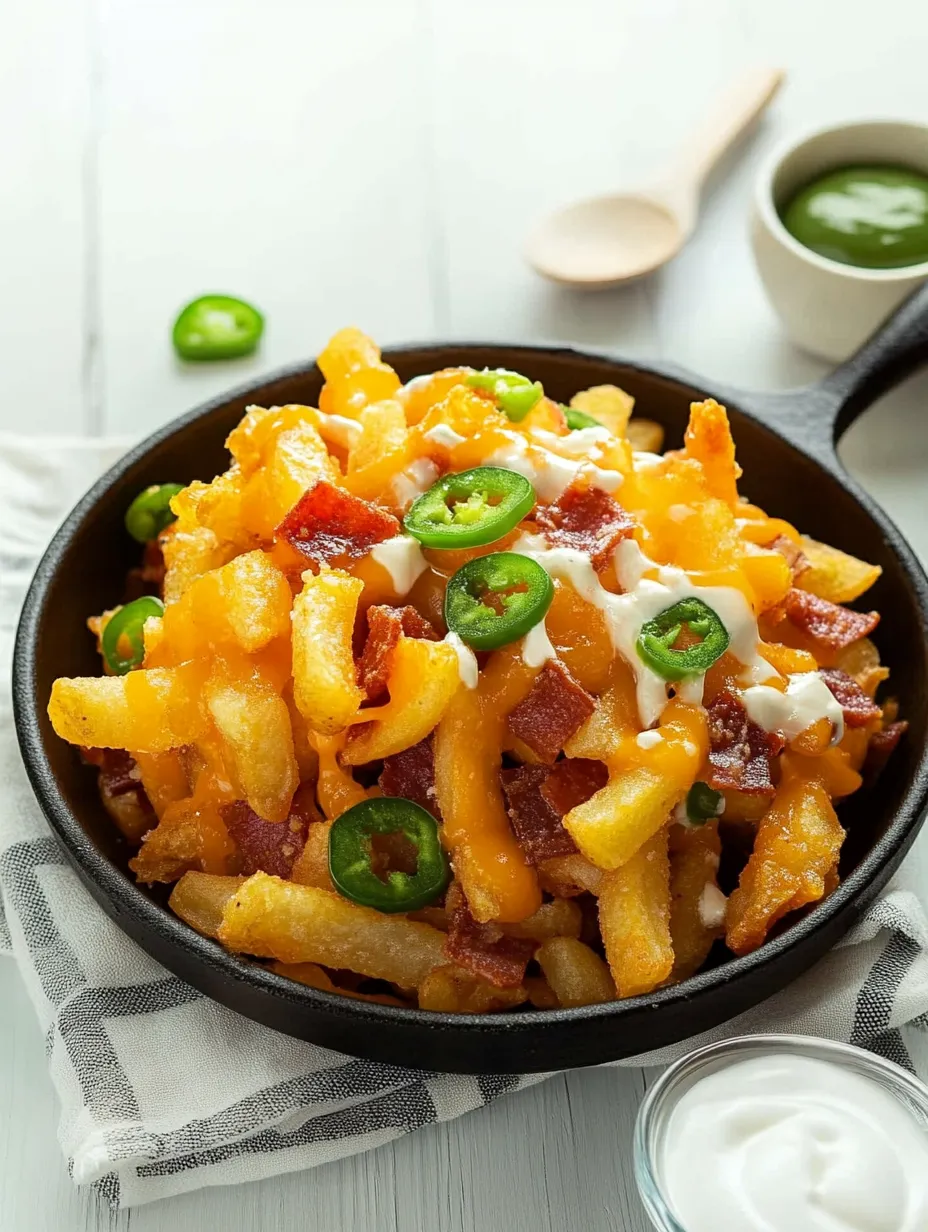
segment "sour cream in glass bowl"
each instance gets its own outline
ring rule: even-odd
[[[850,1045],[803,1036],[759,1035],[728,1040],[696,1050],[669,1068],[653,1086],[639,1109],[634,1146],[635,1175],[644,1206],[658,1232],[924,1232],[928,1227],[928,1087],[893,1063]]]

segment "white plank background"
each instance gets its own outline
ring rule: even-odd
[[[752,0],[262,0],[0,0],[0,291],[1,429],[141,434],[227,385],[315,352],[334,328],[355,321],[385,343],[433,337],[554,339],[673,359],[708,377],[763,387],[784,387],[817,377],[824,366],[794,350],[781,336],[751,265],[745,221],[753,177],[773,143],[800,128],[856,115],[928,116],[928,9],[916,0]],[[324,1232],[484,1232],[571,1229],[646,1232],[629,1168],[630,1131],[647,1075],[635,1070],[578,1072],[355,1159],[260,1184],[207,1191],[117,1215],[72,1190],[55,1142],[56,1109],[36,1025],[12,965],[0,963],[0,1231],[5,1232],[179,1232],[317,1227]],[[518,248],[532,219],[571,195],[633,181],[679,144],[705,101],[744,65],[764,60],[787,68],[789,84],[761,129],[710,187],[700,233],[671,268],[640,287],[586,297],[541,283],[523,266]],[[899,389],[850,430],[842,455],[928,558],[923,496],[928,456],[928,374]],[[266,344],[254,359],[197,368],[180,365],[169,350],[169,325],[183,300],[210,288],[254,298],[269,317]],[[928,846],[916,851],[928,892]]]

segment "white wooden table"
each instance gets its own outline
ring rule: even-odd
[[[0,0],[0,361],[0,429],[139,435],[222,388],[315,352],[336,327],[356,322],[384,343],[427,338],[554,339],[673,359],[710,378],[764,387],[799,384],[824,370],[782,339],[751,265],[744,224],[753,175],[771,144],[797,128],[856,115],[928,115],[925,0],[838,0],[466,0],[186,0]],[[318,1228],[324,1232],[484,1232],[567,1229],[644,1231],[629,1165],[630,1129],[647,1075],[635,1070],[575,1073],[383,1149],[305,1174],[180,1198],[118,1215],[74,1193],[55,1143],[56,1110],[38,1031],[12,964],[0,962],[0,1228],[5,1232],[147,1232]],[[739,67],[762,60],[788,68],[789,85],[761,130],[710,191],[702,230],[662,276],[624,291],[584,297],[540,283],[520,260],[519,244],[531,219],[567,196],[632,181],[682,138],[698,109]],[[928,467],[927,372],[900,389],[850,430],[843,457],[928,557],[923,478]],[[183,300],[207,290],[227,290],[255,301],[268,314],[267,340],[258,358],[188,370],[174,362],[167,336]]]

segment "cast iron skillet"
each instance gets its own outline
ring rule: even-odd
[[[765,999],[802,973],[839,940],[885,884],[916,836],[928,798],[928,697],[925,690],[928,580],[898,530],[843,471],[835,455],[835,441],[857,415],[928,356],[928,286],[917,293],[859,353],[820,384],[784,395],[752,394],[704,384],[685,373],[562,348],[478,344],[410,346],[386,354],[403,379],[452,364],[513,368],[542,381],[549,395],[565,401],[578,389],[612,381],[632,392],[642,413],[665,424],[669,446],[679,444],[691,400],[712,393],[728,406],[744,474],[743,489],[751,499],[816,537],[883,566],[883,577],[864,600],[883,614],[876,637],[910,728],[876,791],[857,793],[840,812],[848,833],[841,886],[830,898],[757,952],[646,996],[577,1009],[467,1017],[379,1006],[316,991],[272,974],[195,933],[166,909],[164,894],[138,888],[125,869],[128,853],[98,800],[94,773],[80,764],[76,750],[55,737],[45,712],[54,678],[99,673],[98,660],[85,627],[86,616],[113,604],[138,551],[123,530],[123,512],[137,491],[153,481],[208,479],[228,465],[222,441],[249,404],[316,403],[322,378],[313,363],[301,364],[200,407],[150,437],[110,470],[74,509],[49,546],[29,590],[17,636],[13,681],[16,725],[27,771],[47,818],[91,893],[125,932],[164,965],[214,999],[270,1027],[338,1050],[404,1066],[463,1072],[544,1071],[606,1062],[667,1045],[719,1024]]]

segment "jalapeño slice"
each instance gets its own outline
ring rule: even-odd
[[[183,489],[184,485],[177,483],[166,483],[158,485],[152,485],[140,492],[130,504],[125,515],[125,526],[131,536],[141,543],[156,539],[161,531],[177,519],[170,507],[170,500]]]
[[[520,474],[500,467],[482,466],[464,472],[446,475],[414,502],[404,519],[405,529],[427,547],[441,549],[465,548],[489,544],[503,537],[529,513],[535,502],[535,492],[528,480]]]
[[[544,569],[532,559],[517,553],[501,552],[478,558],[467,563],[452,576],[447,585],[444,604],[444,614],[447,627],[475,650],[484,651],[494,650],[521,638],[545,617],[554,596],[553,583]]]
[[[727,629],[716,612],[697,597],[686,597],[642,625],[636,644],[636,650],[642,661],[666,681],[677,681],[688,677],[702,675],[718,660],[728,647],[730,639]],[[673,649],[674,644],[685,628],[700,640],[682,649]]]
[[[143,631],[145,622],[152,617],[161,617],[165,607],[160,600],[152,596],[144,596],[120,608],[104,627],[101,639],[101,646],[104,659],[111,673],[121,675],[141,666],[144,658],[144,644]]]
[[[483,390],[493,394],[500,408],[511,421],[520,422],[543,397],[544,391],[540,382],[534,382],[521,374],[505,369],[486,369],[469,375],[466,379],[466,384],[473,388]]]

